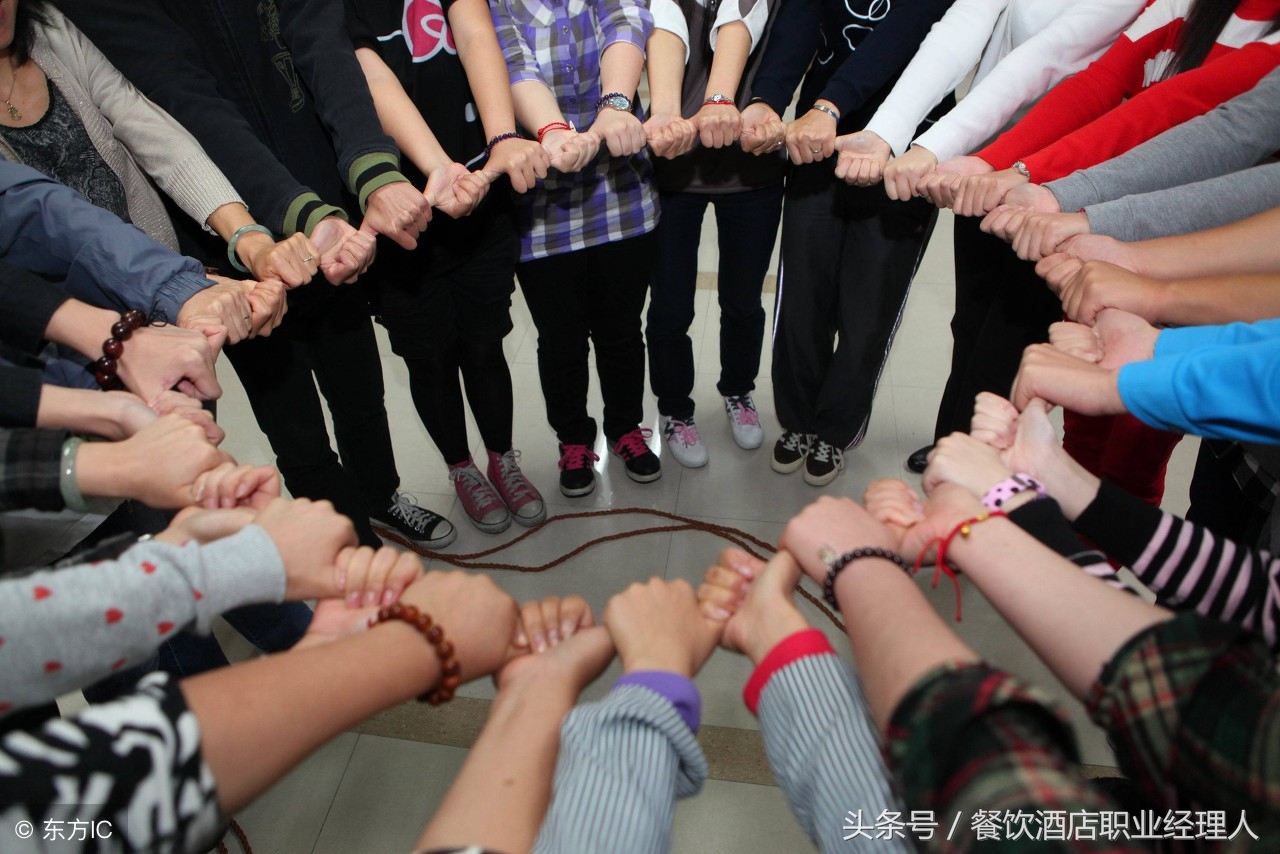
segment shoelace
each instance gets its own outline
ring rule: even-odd
[[[700,443],[700,436],[695,425],[688,422],[672,419],[668,423],[664,432],[669,437],[674,435],[680,443],[686,447],[691,447]]]
[[[812,451],[812,456],[817,460],[821,462],[827,462],[831,461],[835,448],[829,443],[819,440]]]
[[[501,504],[499,497],[473,464],[451,468],[448,476],[452,482],[462,481],[463,488],[473,500],[482,506]]]
[[[412,527],[417,532],[426,534],[439,517],[435,514],[417,505],[416,501],[409,495],[397,493],[395,501],[390,509],[390,513]]]
[[[745,395],[725,398],[731,415],[735,421],[744,425],[759,426],[760,422],[758,412],[751,398]]]
[[[628,461],[649,452],[647,441],[652,435],[652,430],[645,428],[638,428],[620,437],[615,450],[623,459]]]
[[[499,475],[503,486],[513,500],[536,497],[536,492],[530,482],[524,476],[518,465],[520,457],[520,451],[512,450],[499,457]]]
[[[563,450],[562,456],[559,462],[559,466],[562,470],[586,468],[601,458],[585,445],[566,445]]]
[[[804,435],[797,432],[785,432],[783,439],[783,447],[794,452],[800,452],[805,446]]]

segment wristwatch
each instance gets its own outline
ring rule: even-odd
[[[597,102],[596,107],[597,112],[605,108],[615,109],[624,112],[632,112],[633,108],[632,100],[622,93],[615,92],[603,95]]]
[[[712,104],[721,105],[719,104],[732,105],[735,103],[733,99],[720,93],[716,93],[705,99],[703,103],[705,105]]]

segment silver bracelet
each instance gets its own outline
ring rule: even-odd
[[[63,442],[60,461],[59,486],[61,495],[67,508],[75,512],[86,513],[89,509],[79,487],[76,472],[76,461],[78,450],[83,441],[80,437],[72,437]]]
[[[838,111],[830,107],[815,104],[812,109],[822,112],[830,116],[838,123],[840,122],[840,115]]]

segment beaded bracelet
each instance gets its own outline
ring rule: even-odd
[[[236,250],[239,241],[246,234],[252,232],[258,232],[266,235],[274,241],[274,236],[270,230],[264,226],[255,223],[241,227],[236,231],[228,242],[227,257],[233,268],[242,273],[251,274],[250,269],[239,261]]]
[[[419,701],[435,706],[452,700],[455,690],[460,684],[460,668],[453,645],[445,639],[443,628],[433,623],[432,619],[426,612],[421,612],[414,606],[397,602],[379,609],[376,622],[381,623],[396,620],[406,622],[422,634],[434,649],[440,661],[442,676],[439,687],[430,689],[418,697]]]
[[[823,585],[823,597],[833,607],[839,610],[839,604],[835,596],[834,587],[837,576],[848,564],[860,559],[872,557],[888,560],[909,574],[913,570],[902,557],[896,553],[880,547],[866,547],[853,550],[833,558],[828,563],[829,569]]]
[[[124,387],[118,376],[118,361],[123,352],[123,343],[129,339],[134,331],[146,325],[146,316],[140,311],[133,309],[122,313],[119,321],[111,326],[111,336],[103,343],[103,356],[93,363],[94,377],[100,388],[104,390],[116,390]]]
[[[509,139],[521,139],[523,135],[516,131],[506,132],[507,133],[498,134],[489,140],[486,146],[486,155],[491,155],[494,147],[502,141]]]
[[[539,129],[536,134],[538,143],[542,145],[545,135],[553,131],[562,130],[570,131],[573,130],[572,125],[563,121],[550,122]]]

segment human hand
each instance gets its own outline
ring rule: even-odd
[[[173,413],[178,414],[201,427],[212,444],[219,445],[225,438],[225,431],[217,424],[209,411],[205,409],[198,400],[180,392],[171,390],[163,392],[150,402],[148,407],[154,415],[152,419],[138,424],[138,429],[159,417]],[[114,392],[120,394],[127,394],[127,392]],[[136,428],[128,434],[136,432]]]
[[[407,587],[423,575],[422,561],[416,554],[386,546],[375,550],[367,546],[346,546],[338,552],[332,565],[333,573],[327,576],[317,566],[315,577],[299,581],[299,589],[305,584],[315,585],[317,592],[295,598],[320,598],[340,595],[345,596],[346,607],[355,608],[391,604],[397,600]]]
[[[341,598],[332,598],[318,601],[306,634],[293,646],[291,651],[298,651],[318,646],[367,631],[378,610],[377,606],[355,609],[347,607]]]
[[[863,503],[868,513],[876,520],[882,523],[897,539],[898,545],[895,550],[901,552],[901,544],[911,528],[923,519],[919,495],[903,481],[897,478],[888,478],[874,481],[869,484],[864,492]]]
[[[610,599],[603,614],[603,622],[612,636],[625,672],[655,670],[672,672],[691,677],[699,671],[719,641],[722,626],[705,619],[700,611],[692,586],[682,579],[670,581],[652,577],[647,583],[636,583]]]
[[[543,136],[542,146],[549,153],[551,166],[562,173],[575,173],[580,171],[597,156],[601,142],[600,136],[591,130],[582,133],[572,130],[553,130]]]
[[[984,216],[1001,204],[1009,191],[1022,184],[1028,183],[1028,179],[1014,168],[962,178],[954,188],[952,202],[950,206],[957,215],[968,216]]]
[[[599,110],[595,120],[589,129],[600,137],[612,157],[627,157],[635,154],[644,148],[646,142],[644,129],[638,118],[632,112],[605,107]]]
[[[766,564],[737,549],[729,549],[722,553],[717,564],[707,570],[697,595],[704,618],[723,624],[720,643],[725,649],[745,654],[754,662],[759,662],[780,642],[795,633],[811,627],[794,603],[794,593],[802,573],[794,558],[786,551],[779,552]]]
[[[186,329],[203,331],[210,327],[217,327],[224,331],[226,343],[235,344],[250,337],[252,330],[252,310],[245,290],[239,281],[213,275],[209,275],[214,284],[193,295],[184,303],[177,316],[177,326]]]
[[[236,247],[238,256],[256,281],[277,280],[290,289],[307,283],[318,273],[320,253],[304,234],[297,233],[276,243],[269,235],[254,231],[243,234]]]
[[[957,191],[966,177],[993,173],[993,166],[976,156],[960,156],[951,158],[938,164],[932,173],[927,174],[920,179],[915,188],[917,194],[928,198],[930,202],[941,208],[952,208]]]
[[[279,326],[287,312],[287,298],[285,285],[278,280],[256,281],[245,281],[241,283],[249,303],[251,312],[251,327],[249,337],[269,336],[272,331]]]
[[[1063,262],[1048,271],[1047,280],[1061,299],[1065,313],[1074,320],[1092,326],[1100,312],[1110,308],[1119,309],[1150,321],[1155,319],[1159,309],[1159,303],[1166,285],[1158,281],[1101,261],[1080,262],[1070,258],[1074,266]]]
[[[1048,213],[1061,213],[1060,203],[1054,193],[1043,185],[1028,182],[1012,188],[1005,197],[1004,204],[1011,208]]]
[[[218,450],[207,438],[204,428],[176,413],[159,418],[130,437],[117,442],[94,442],[81,445],[76,459],[77,477],[84,495],[135,499],[158,509],[182,508],[192,504],[194,484],[200,475],[232,460],[230,456]]]
[[[275,545],[285,569],[287,599],[327,598],[340,595],[344,586],[338,566],[339,555],[345,549],[356,545],[356,534],[350,519],[336,511],[330,502],[299,499],[273,498],[255,513],[253,522],[264,530]]]
[[[698,135],[697,129],[692,122],[674,114],[655,114],[645,121],[643,126],[649,147],[655,156],[671,159],[681,156],[691,150],[697,141]]]
[[[551,157],[544,148],[535,141],[521,138],[512,137],[500,141],[492,148],[483,170],[491,180],[498,174],[508,174],[512,188],[515,192],[523,194],[534,188],[538,180],[546,178],[551,164]]]
[[[187,507],[176,514],[164,531],[155,535],[153,539],[181,547],[190,542],[205,544],[237,533],[253,521],[253,511],[244,508],[207,510],[196,507]]]
[[[1024,260],[1037,261],[1048,255],[1054,254],[1062,244],[1072,237],[1090,233],[1089,219],[1085,213],[1044,213],[1027,211],[1011,242],[1018,257]]]
[[[922,485],[926,495],[930,495],[941,483],[954,483],[965,488],[980,499],[993,487],[1012,476],[1013,472],[1006,467],[996,449],[964,433],[957,432],[938,440],[929,456],[929,465],[924,473]]]
[[[368,196],[365,213],[360,229],[365,234],[387,236],[404,249],[413,251],[417,246],[417,237],[426,229],[431,217],[430,207],[424,197],[408,181],[397,181],[378,188]]]
[[[517,604],[486,575],[473,575],[458,571],[445,572],[433,571],[426,574],[408,587],[400,597],[400,602],[430,614],[445,633],[446,640],[452,644],[461,667],[461,681],[465,682],[496,672],[507,661],[507,654],[518,616]]]
[[[880,182],[892,153],[891,147],[877,134],[871,131],[863,130],[855,133],[837,136],[834,143],[838,156],[835,172],[836,177],[851,185],[862,186],[870,186]]]
[[[1073,322],[1054,322],[1049,329],[1049,343],[1059,350],[1083,361],[1094,363],[1101,361],[1103,354],[1100,340],[1092,328]]]
[[[430,206],[437,208],[456,220],[472,213],[487,193],[491,182],[489,171],[472,172],[460,163],[450,163],[431,171],[423,194]]]
[[[524,681],[540,690],[562,688],[572,703],[584,688],[598,678],[614,657],[615,647],[609,631],[604,626],[591,626],[581,629],[555,646],[545,648],[541,653],[531,653],[526,650],[509,659],[494,676],[499,691],[505,690],[519,682]]]
[[[776,151],[784,144],[787,129],[786,125],[772,107],[762,101],[749,104],[742,112],[742,126],[739,138],[740,147],[746,152],[757,156]]]
[[[1134,314],[1110,307],[1098,313],[1093,327],[1102,347],[1101,367],[1116,370],[1129,363],[1149,360],[1154,357],[1154,350],[1160,331],[1142,318]]]
[[[990,392],[981,392],[976,396],[974,414],[971,420],[970,435],[975,439],[982,442],[999,451],[1007,450],[1014,443],[1019,413],[1008,400]],[[1013,469],[1017,471],[1026,471],[1026,469]]]
[[[1140,274],[1146,273],[1142,254],[1135,245],[1122,242],[1108,236],[1091,234],[1076,236],[1068,239],[1058,247],[1058,251],[1081,261],[1103,261]]]
[[[816,109],[810,109],[807,113],[787,124],[785,138],[786,145],[791,161],[797,165],[819,162],[826,159],[834,154],[838,123],[836,119],[827,113]]]
[[[938,163],[937,157],[930,150],[914,144],[902,156],[892,159],[885,165],[883,178],[886,194],[891,200],[906,201],[920,194],[917,187],[936,170]]]
[[[691,119],[702,145],[706,148],[721,148],[737,143],[743,128],[743,119],[742,114],[733,103],[705,103]]]
[[[151,406],[175,387],[185,394],[200,400],[218,399],[222,393],[214,365],[218,349],[205,333],[172,326],[150,326],[134,330],[117,362],[118,376],[125,385]]]
[[[1117,382],[1117,372],[1072,356],[1048,344],[1034,344],[1025,350],[1010,398],[1013,405],[1021,411],[1034,399],[1038,398],[1085,415],[1121,414],[1127,411],[1119,394]]]
[[[540,653],[570,638],[580,629],[595,625],[594,617],[586,600],[579,596],[571,595],[566,597],[550,596],[524,603],[520,608],[520,615],[512,641],[513,649],[519,653],[533,652]]]
[[[222,508],[247,507],[257,510],[263,509],[281,494],[280,474],[273,465],[256,466],[226,462],[197,477],[193,485],[192,498],[193,504],[209,510]]]
[[[353,283],[365,272],[373,261],[376,253],[376,238],[373,234],[357,230],[340,217],[330,216],[321,220],[312,231],[311,239],[314,246],[320,250],[320,268],[328,282],[333,285]]]
[[[805,573],[819,584],[823,583],[829,568],[821,556],[825,551],[841,554],[857,548],[878,547],[892,550],[898,544],[896,536],[852,499],[823,496],[807,507],[788,523],[779,542],[779,548],[790,552],[800,564]]]

